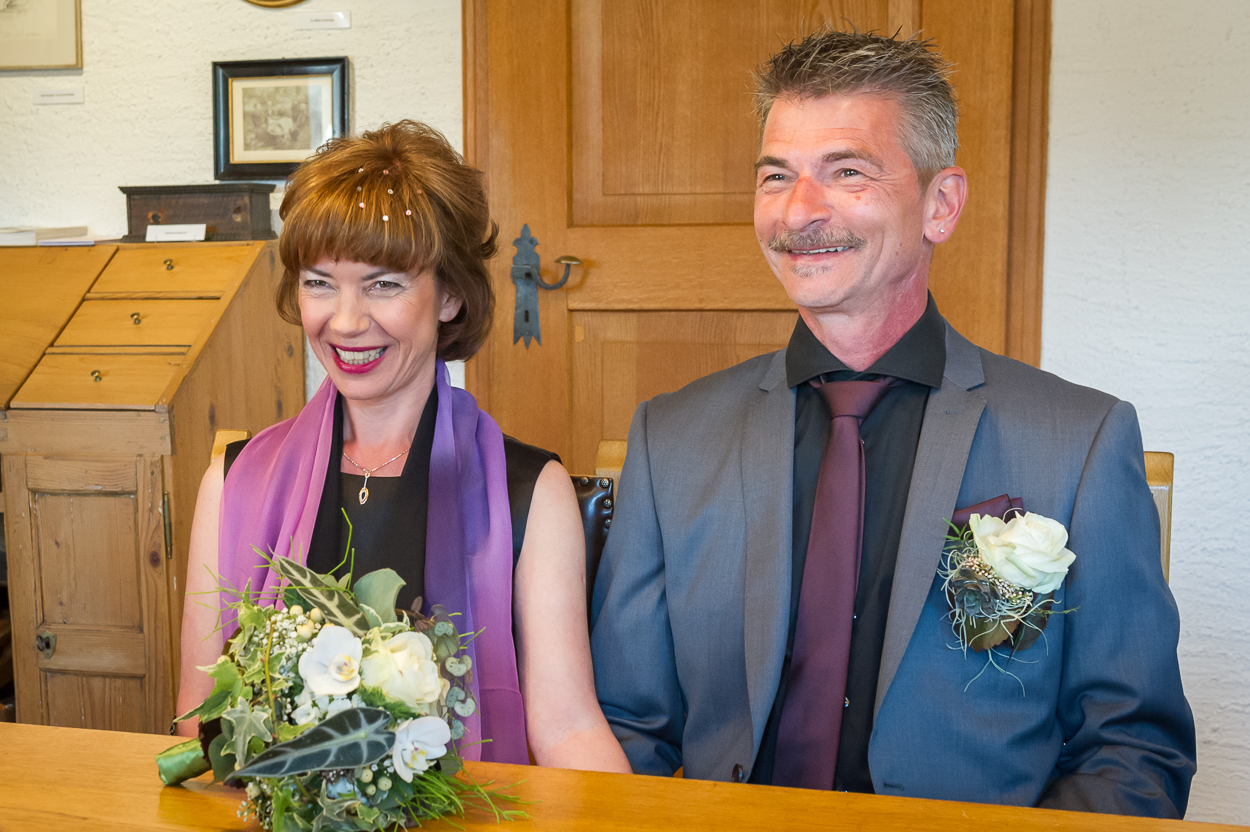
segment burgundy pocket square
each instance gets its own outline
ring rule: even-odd
[[[1003,494],[997,497],[963,508],[955,510],[951,519],[952,523],[957,526],[963,526],[968,524],[971,514],[975,513],[984,516],[991,516],[1005,519],[1008,512],[1014,510],[1023,511],[1023,504],[1021,499]]]

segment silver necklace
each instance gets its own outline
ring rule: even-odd
[[[361,470],[364,474],[364,482],[358,494],[359,504],[364,505],[369,497],[369,491],[367,487],[368,479],[373,473],[398,459],[409,451],[405,449],[390,459],[372,469],[368,469],[353,460],[344,452],[342,455],[347,461]]]

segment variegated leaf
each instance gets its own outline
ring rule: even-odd
[[[395,734],[387,728],[391,718],[385,710],[370,708],[351,708],[336,714],[292,740],[274,745],[228,777],[227,783],[243,777],[281,777],[329,769],[351,769],[376,762],[390,752],[395,742]]]
[[[329,622],[342,625],[358,637],[369,631],[369,622],[364,614],[343,589],[331,583],[323,576],[303,566],[290,558],[278,557],[271,561],[274,568],[297,589],[302,596],[322,610]]]

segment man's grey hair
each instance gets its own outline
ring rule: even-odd
[[[870,33],[844,32],[826,28],[787,45],[755,72],[754,108],[762,129],[777,98],[813,99],[831,95],[870,94],[892,98],[900,104],[902,115],[899,138],[923,184],[939,171],[956,163],[958,107],[948,78],[952,67],[932,48],[933,41],[915,36],[902,40]]]

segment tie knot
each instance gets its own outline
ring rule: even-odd
[[[856,380],[827,382],[820,384],[813,382],[828,402],[833,418],[852,416],[861,421],[866,418],[880,401],[891,386],[893,379],[886,377],[873,380]]]

